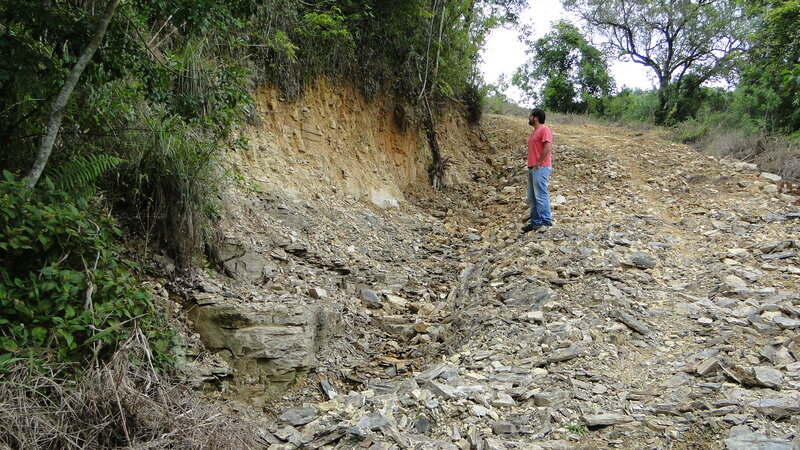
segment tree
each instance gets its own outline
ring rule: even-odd
[[[737,90],[752,98],[748,105],[752,115],[764,122],[769,131],[778,130],[789,133],[797,132],[800,128],[800,59],[800,35],[796,32],[800,24],[800,0],[779,0],[763,2],[750,0],[750,9],[755,17],[764,17],[752,38],[753,48],[748,54],[741,70],[741,80]],[[765,101],[764,96],[769,96],[774,101]]]
[[[92,57],[99,47],[106,32],[109,23],[120,0],[110,0],[99,20],[92,38],[71,70],[52,106],[52,110],[49,117],[47,127],[39,148],[36,160],[31,170],[24,180],[29,188],[33,188],[38,181],[50,156],[64,116],[64,111],[70,96],[77,85],[80,77]]]
[[[545,108],[561,112],[581,113],[596,109],[602,97],[610,94],[613,88],[613,80],[608,72],[608,66],[604,55],[589,43],[575,26],[565,21],[555,23],[553,31],[534,42],[527,39],[528,48],[527,54],[531,55],[531,61],[519,68],[513,78],[513,83],[525,92],[529,97],[541,100]],[[545,80],[542,89],[537,92],[537,80]]]
[[[674,108],[680,92],[692,92],[703,83],[713,78],[726,75],[732,68],[734,62],[746,49],[746,37],[750,22],[739,3],[728,0],[565,0],[565,8],[579,14],[583,20],[605,40],[607,45],[621,56],[648,67],[655,75],[658,86],[659,107],[655,119],[657,124],[668,124],[681,118],[675,116]]]

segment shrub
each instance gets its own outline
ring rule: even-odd
[[[122,258],[114,240],[120,233],[110,218],[102,215],[83,198],[75,198],[55,188],[53,182],[46,178],[35,191],[29,190],[5,170],[0,185],[0,280],[0,350],[19,356],[56,357],[60,360],[85,360],[92,356],[103,355],[138,322],[150,336],[160,360],[166,361],[173,335],[155,312],[148,293],[140,289],[132,273],[133,266]]]
[[[474,84],[469,84],[462,96],[462,100],[465,104],[467,109],[467,118],[470,124],[479,124],[483,111],[484,95],[479,88]]]
[[[757,164],[761,170],[781,175],[790,182],[800,182],[800,146],[797,141],[784,137],[759,135],[749,136],[741,131],[734,130],[729,132],[719,132],[710,137],[706,146],[706,151],[717,157],[729,157]]]

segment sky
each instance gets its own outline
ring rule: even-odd
[[[481,69],[486,83],[495,83],[501,74],[505,74],[508,81],[516,69],[526,61],[525,47],[518,37],[518,31],[502,28],[497,28],[489,35],[482,53],[482,60]],[[551,24],[561,19],[567,19],[578,25],[577,20],[566,12],[563,8],[560,0],[529,0],[535,7],[529,7],[522,15],[520,23],[531,25],[534,40],[551,31]],[[631,62],[612,61],[610,69],[618,90],[624,87],[650,89],[653,85],[648,76],[648,72],[644,66]],[[516,88],[512,86],[505,93],[509,98],[522,102],[521,92]],[[529,107],[535,106],[523,103],[522,106]]]

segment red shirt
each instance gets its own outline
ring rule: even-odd
[[[542,163],[538,164],[539,159],[544,149],[544,144],[547,142],[553,143],[553,137],[552,132],[549,127],[545,125],[542,125],[532,132],[528,140],[528,167],[533,167],[537,165],[546,166],[551,166],[551,161],[552,151],[547,155]]]

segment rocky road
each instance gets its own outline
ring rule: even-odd
[[[677,448],[800,449],[800,210],[794,197],[778,193],[775,176],[742,162],[715,159],[664,139],[656,132],[551,120],[556,140],[551,188],[555,225],[543,232],[519,233],[526,220],[524,146],[530,128],[522,118],[485,117],[484,128],[495,151],[486,160],[467,168],[473,181],[448,188],[444,193],[419,197],[399,210],[356,210],[353,203],[328,198],[300,206],[272,199],[271,232],[286,237],[271,254],[277,265],[264,277],[261,297],[283,299],[300,292],[333,304],[342,326],[306,382],[266,406],[273,413],[261,436],[268,448],[467,449]]]

